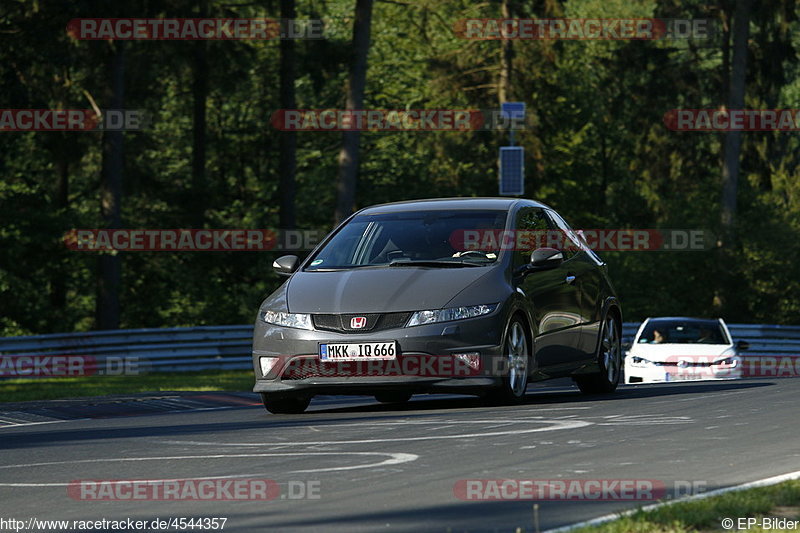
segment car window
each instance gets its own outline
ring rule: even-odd
[[[565,257],[569,258],[582,251],[586,252],[598,265],[602,265],[603,261],[599,256],[588,244],[580,231],[574,231],[571,227],[559,214],[551,210],[546,212],[563,235],[562,239],[565,249]]]
[[[551,210],[547,210],[547,214],[552,221],[552,223],[558,231],[558,238],[551,239],[551,242],[557,243],[557,246],[553,246],[563,251],[566,259],[570,259],[582,250],[583,247],[580,240],[570,226],[555,212]]]
[[[547,236],[550,230],[554,229],[554,225],[546,216],[543,209],[530,207],[526,207],[519,210],[516,217],[514,229],[515,229],[514,266],[517,267],[526,264],[530,262],[530,257],[534,249],[541,246],[547,246]]]
[[[719,322],[711,320],[697,321],[683,321],[651,320],[645,327],[637,342],[641,344],[729,344],[730,342]]]
[[[456,211],[415,211],[357,216],[349,222],[314,256],[306,269],[307,271],[388,265],[393,262],[404,261],[465,261],[490,264],[497,260],[500,249],[497,236],[505,227],[507,212],[498,210],[473,211],[460,210]]]

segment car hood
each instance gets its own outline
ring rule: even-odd
[[[628,356],[640,357],[653,362],[665,362],[669,360],[673,360],[677,356],[691,356],[706,357],[710,356],[735,355],[733,345],[729,344],[634,344],[630,350]]]
[[[407,267],[368,268],[329,272],[297,272],[291,278],[286,289],[288,310],[295,313],[369,313],[410,311],[443,308],[460,292],[473,283],[493,271],[494,267],[442,268]]]

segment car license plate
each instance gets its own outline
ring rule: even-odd
[[[708,371],[701,372],[691,369],[687,371],[672,373],[674,374],[667,373],[666,377],[666,381],[685,381],[702,380],[710,378]]]
[[[320,360],[325,361],[347,361],[370,360],[392,360],[396,358],[397,352],[396,341],[390,342],[364,343],[351,343],[319,344],[319,351]]]

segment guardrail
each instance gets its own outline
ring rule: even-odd
[[[0,358],[59,356],[84,356],[97,362],[98,368],[109,362],[136,361],[140,371],[167,372],[218,369],[252,369],[251,351],[253,328],[249,325],[181,328],[165,328],[118,330],[0,338]],[[748,324],[727,324],[734,340],[747,340],[751,346],[746,355],[752,356],[787,355],[800,355],[800,326],[791,326]],[[623,323],[623,342],[630,343],[640,323]],[[0,363],[0,376],[10,377]]]
[[[25,357],[66,355],[71,356],[84,356],[97,362],[99,368],[110,360],[122,365],[127,361],[134,361],[139,371],[162,372],[185,371],[216,369],[252,369],[251,349],[253,330],[251,325],[180,328],[161,328],[99,331],[4,338],[0,340],[0,357]]]

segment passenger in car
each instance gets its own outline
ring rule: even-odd
[[[722,344],[719,334],[715,334],[715,332],[707,328],[702,328],[700,331],[700,335],[696,342],[703,344]]]

